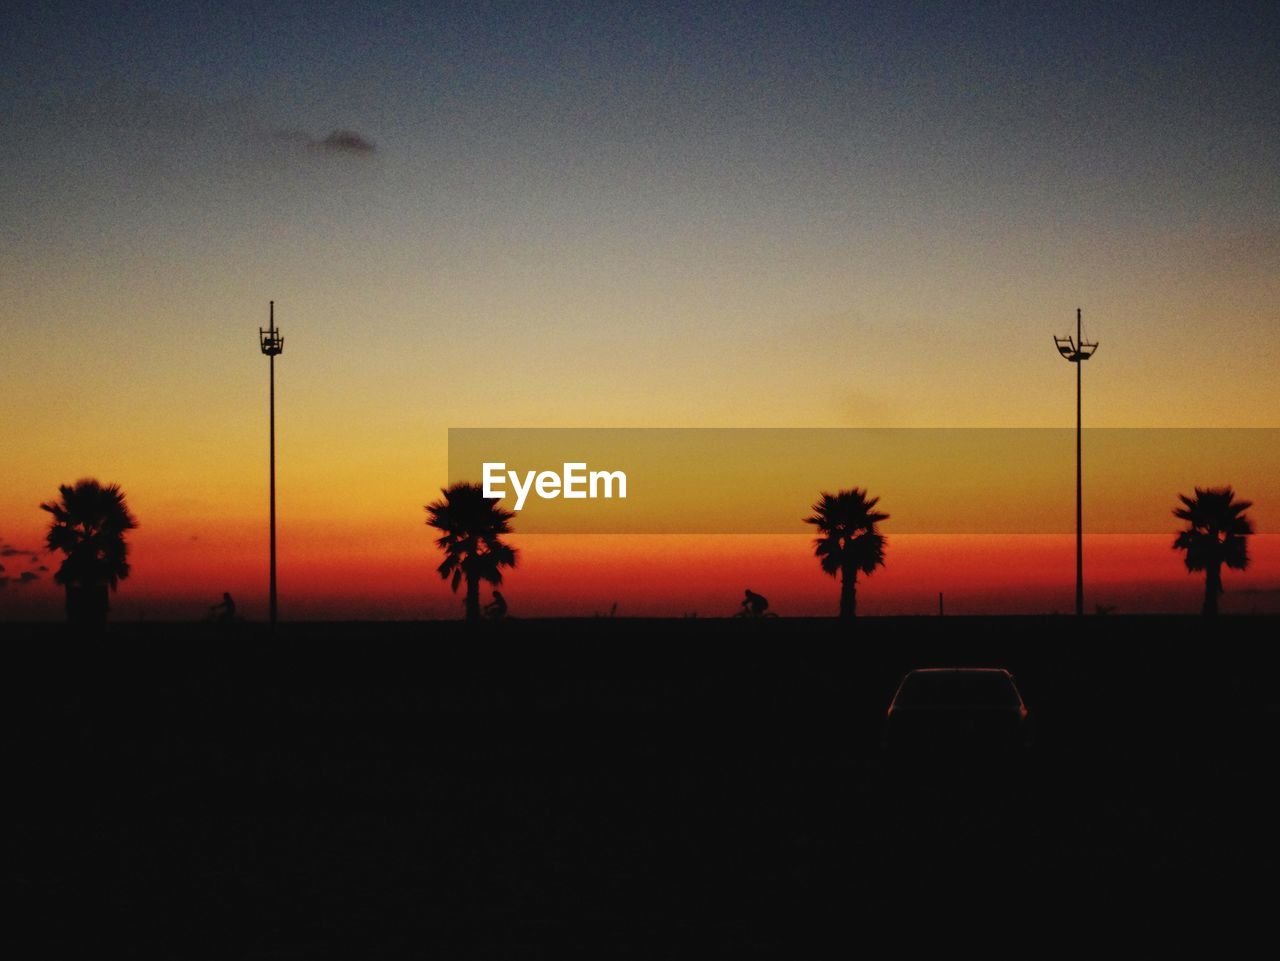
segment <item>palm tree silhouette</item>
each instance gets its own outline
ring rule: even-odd
[[[481,485],[459,483],[442,490],[443,498],[426,506],[427,524],[443,532],[435,543],[446,555],[438,570],[443,579],[452,578],[451,587],[455,593],[463,580],[466,584],[465,610],[467,621],[478,621],[481,616],[479,593],[481,580],[497,587],[503,582],[501,567],[516,567],[518,552],[503,542],[500,536],[511,533],[509,521],[514,515],[498,506],[498,499],[485,497]]]
[[[814,550],[824,572],[841,578],[840,619],[853,619],[856,614],[857,575],[861,572],[869,576],[879,566],[883,566],[886,540],[876,527],[879,522],[888,519],[889,515],[874,510],[878,497],[868,498],[865,490],[854,488],[833,494],[822,492],[820,500],[811,507],[815,513],[804,521],[816,526],[820,534],[814,541]]]
[[[1236,570],[1245,570],[1249,562],[1246,538],[1254,533],[1253,521],[1243,513],[1253,505],[1251,501],[1234,501],[1235,493],[1230,486],[1195,490],[1195,496],[1178,495],[1184,506],[1173,511],[1174,516],[1187,521],[1188,527],[1177,535],[1172,547],[1185,552],[1184,562],[1189,572],[1204,571],[1206,576],[1203,612],[1207,617],[1218,614],[1218,597],[1223,591],[1221,571],[1223,565]]]
[[[137,527],[137,521],[128,509],[123,492],[117,484],[102,485],[96,479],[81,479],[73,486],[59,485],[60,499],[39,505],[53,517],[47,536],[47,547],[67,555],[54,576],[55,582],[65,587],[67,619],[79,623],[104,623],[109,609],[108,590],[116,591],[119,581],[128,577],[130,570],[125,532]]]

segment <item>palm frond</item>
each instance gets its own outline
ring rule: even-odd
[[[445,559],[437,569],[442,578],[451,578],[452,589],[456,592],[463,581],[470,583],[481,580],[497,585],[502,583],[502,568],[516,566],[518,552],[503,541],[502,536],[511,533],[510,521],[515,514],[500,507],[498,499],[485,497],[481,485],[458,483],[441,490],[442,497],[426,505],[426,524],[441,532],[434,542],[445,555]]]
[[[1224,565],[1232,569],[1245,570],[1249,562],[1246,538],[1254,533],[1254,524],[1245,512],[1253,506],[1251,501],[1235,499],[1235,492],[1231,486],[1214,488],[1194,488],[1194,496],[1177,495],[1183,506],[1174,509],[1173,515],[1188,524],[1175,538],[1172,547],[1185,553],[1184,562],[1189,571],[1212,571]]]
[[[71,485],[59,485],[59,499],[39,505],[53,517],[45,539],[49,549],[63,553],[66,557],[53,577],[58,584],[85,586],[104,583],[114,590],[130,573],[126,533],[139,525],[127,506],[125,495],[117,483],[104,485],[94,479],[84,478]]]
[[[868,497],[867,491],[856,487],[834,493],[824,491],[811,508],[812,514],[803,521],[815,526],[821,536],[814,539],[814,551],[824,572],[833,576],[844,570],[855,570],[869,574],[884,563],[885,539],[876,526],[891,515],[874,509],[879,502],[879,497]]]

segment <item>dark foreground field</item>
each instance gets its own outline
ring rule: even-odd
[[[835,957],[862,953],[874,932],[889,932],[903,951],[940,934],[990,955],[1123,932],[1143,940],[1208,927],[1220,941],[1271,926],[1278,847],[1275,777],[1280,697],[1274,619],[1108,619],[867,619],[850,631],[830,621],[531,621],[471,632],[458,624],[286,625],[273,637],[261,628],[115,627],[104,637],[78,638],[48,627],[12,629],[4,648],[5,774],[9,802],[3,899],[23,922],[7,935],[28,940],[16,957],[374,958],[379,957]],[[877,747],[884,710],[902,672],[917,665],[1001,665],[1013,670],[1038,726],[1038,741],[1027,768],[992,772],[946,766],[893,774]],[[1011,933],[1029,921],[1040,934],[1032,945]]]

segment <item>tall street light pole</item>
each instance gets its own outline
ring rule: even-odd
[[[269,357],[269,379],[270,513],[269,620],[273,628],[277,620],[276,530],[275,440],[275,411],[274,362],[276,355],[282,353],[284,340],[274,324],[274,301],[269,301],[269,327],[265,330],[259,328],[261,352]]]
[[[1082,504],[1081,435],[1082,387],[1082,363],[1091,357],[1098,347],[1098,342],[1084,342],[1082,335],[1082,323],[1081,310],[1077,308],[1077,331],[1074,339],[1070,336],[1054,338],[1057,349],[1066,360],[1076,365],[1077,383],[1076,412],[1077,416],[1076,429],[1076,587],[1075,604],[1077,616],[1082,616],[1084,612],[1083,562]]]

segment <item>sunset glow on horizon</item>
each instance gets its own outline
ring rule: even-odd
[[[502,587],[514,617],[588,617],[609,615],[615,603],[617,616],[728,617],[736,612],[745,587],[764,594],[781,616],[835,616],[838,583],[818,570],[807,535],[541,535],[510,538],[520,552],[518,567],[506,573]],[[890,535],[885,568],[859,580],[859,612],[868,615],[936,615],[941,591],[948,615],[1071,613],[1074,539],[1071,535]],[[379,540],[366,532],[315,537],[285,531],[281,536],[280,617],[292,620],[409,620],[459,617],[462,601],[434,571],[440,559],[426,526]],[[259,531],[213,541],[164,542],[163,535],[139,529],[131,539],[134,572],[112,599],[113,616],[120,620],[200,620],[224,590],[232,593],[245,616],[260,620],[266,613],[266,537]],[[1193,613],[1199,610],[1204,579],[1186,572],[1169,535],[1098,535],[1086,537],[1088,611],[1100,606],[1122,613]],[[1252,537],[1250,571],[1227,573],[1224,612],[1280,613],[1280,534]],[[5,601],[14,619],[62,617],[61,590],[44,580],[24,587],[9,586]]]

